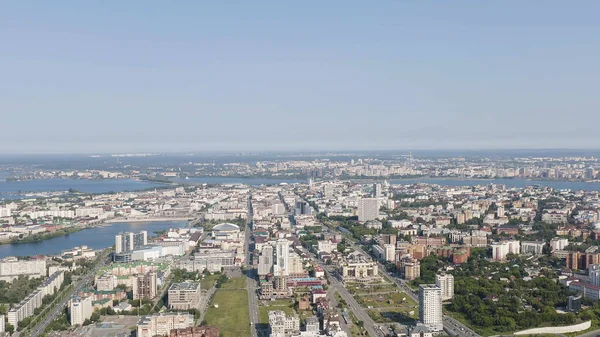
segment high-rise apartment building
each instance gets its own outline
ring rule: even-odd
[[[374,183],[373,186],[373,191],[372,195],[374,198],[378,198],[382,196],[383,195],[382,190],[382,185],[378,183]]]
[[[92,297],[88,296],[83,298],[77,297],[71,300],[69,309],[70,315],[70,319],[71,325],[82,325],[86,319],[90,319],[93,312]]]
[[[436,285],[441,288],[442,292],[442,299],[443,301],[452,299],[454,296],[454,279],[453,275],[444,273],[440,274],[436,274]]]
[[[34,258],[27,260],[20,260],[15,257],[8,257],[0,260],[0,281],[4,281],[11,282],[20,276],[25,276],[37,278],[38,277],[42,277],[47,275],[46,266],[46,258]]]
[[[259,255],[258,272],[259,276],[263,276],[268,274],[272,272],[273,265],[274,263],[273,259],[274,255],[274,248],[270,245],[265,245],[262,249],[260,256]]]
[[[136,279],[133,283],[133,299],[135,300],[147,298],[147,299],[151,299],[156,296],[157,286],[157,276],[156,272],[150,272],[141,275],[137,275]]]
[[[274,275],[277,276],[285,276],[289,275],[289,250],[290,242],[286,239],[280,239],[276,241],[275,252],[275,263],[273,267]]]
[[[591,264],[588,266],[588,270],[591,284],[598,286],[600,286],[600,264]]]
[[[128,232],[120,233],[115,236],[115,253],[118,254],[130,252],[134,250],[142,247],[147,245],[147,231],[142,231],[138,233]]]
[[[442,289],[436,285],[430,284],[424,284],[419,286],[419,317],[422,324],[432,331],[442,331],[443,329],[442,293]]]
[[[379,216],[379,203],[377,199],[373,198],[363,198],[358,201],[358,220],[363,222],[377,219]]]
[[[0,314],[0,334],[5,332],[6,328],[5,323],[5,316],[2,314]]]

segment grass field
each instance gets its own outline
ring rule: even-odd
[[[208,275],[202,280],[201,281],[201,288],[205,290],[207,290],[211,288],[215,282],[220,276],[221,275]]]
[[[216,325],[223,337],[231,337],[250,336],[250,326],[249,311],[248,294],[246,290],[229,290],[224,286],[229,284],[230,288],[241,288],[240,284],[246,285],[246,279],[243,277],[232,279],[224,285],[223,289],[218,289],[215,294],[210,306],[206,314],[205,319],[209,325]],[[214,304],[218,304],[219,308],[214,308]]]
[[[227,282],[222,285],[221,289],[246,289],[247,285],[247,279],[244,275],[243,277],[233,278],[229,279]]]
[[[367,312],[374,321],[378,323],[384,323],[397,322],[403,324],[415,324],[418,317],[418,309],[409,309],[391,308],[387,309],[385,308],[378,310],[372,309],[368,309]],[[414,311],[411,316],[410,311]]]
[[[265,324],[268,323],[268,311],[281,310],[287,314],[291,314],[295,312],[293,308],[290,307],[292,301],[288,300],[277,300],[275,301],[269,301],[265,302],[266,305],[259,306],[259,323]]]
[[[417,303],[413,300],[407,295],[403,292],[398,293],[394,292],[393,293],[373,295],[374,296],[356,296],[357,300],[366,307],[371,306],[375,308],[390,307],[411,307],[416,310]]]

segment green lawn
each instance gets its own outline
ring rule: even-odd
[[[263,324],[267,324],[268,322],[268,312],[270,311],[281,310],[285,312],[287,314],[291,314],[295,313],[294,309],[289,306],[291,303],[290,301],[286,301],[287,303],[286,305],[282,305],[280,304],[264,306],[259,306],[259,323]]]
[[[403,324],[415,324],[418,319],[418,310],[409,308],[403,309],[393,308],[385,309],[374,310],[376,309],[368,309],[367,312],[374,321],[378,323],[386,323],[397,322]],[[412,315],[410,315],[410,311],[414,311]]]
[[[218,289],[215,294],[210,307],[207,312],[205,318],[208,324],[217,326],[223,337],[237,337],[250,335],[250,327],[248,294],[246,290],[234,290]],[[214,304],[218,304],[219,308],[214,308]],[[241,278],[245,282],[245,278]]]
[[[205,290],[207,290],[211,288],[215,282],[220,276],[221,275],[208,275],[202,280],[201,281],[201,288]]]
[[[390,307],[411,307],[416,310],[417,303],[413,300],[407,295],[403,292],[398,293],[394,292],[392,293],[385,294],[381,294],[370,296],[366,295],[360,296],[354,296],[358,301],[366,307],[371,306],[375,308]]]
[[[396,285],[391,283],[385,282],[378,283],[380,284],[365,285],[353,283],[349,283],[345,286],[351,293],[358,294],[368,294],[380,292],[387,292],[396,290]]]
[[[229,279],[227,282],[222,285],[221,289],[246,289],[247,287],[247,279],[244,275],[243,277],[233,278]]]

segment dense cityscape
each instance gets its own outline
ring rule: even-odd
[[[600,70],[600,1],[592,1],[228,1],[7,1],[0,1],[0,337],[600,337],[600,99],[596,91]]]
[[[594,181],[598,174],[594,157],[521,158],[492,160],[477,158],[419,158],[410,154],[398,156],[400,162],[363,157],[341,160],[324,156],[310,160],[232,161],[218,165],[209,163],[212,174],[204,177],[197,164],[130,167],[122,171],[115,168],[63,170],[14,166],[0,185],[54,182],[50,191],[24,190],[7,195],[0,206],[0,316],[0,332],[13,336],[336,336],[431,336],[440,334],[460,337],[590,331],[599,328],[600,312],[595,303],[600,297],[600,189]],[[83,182],[114,186],[142,182],[132,190],[89,192],[61,187]]]

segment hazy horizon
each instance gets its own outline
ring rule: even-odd
[[[388,150],[599,149],[599,99],[594,87],[600,74],[600,23],[596,18],[600,3],[548,1],[542,5],[518,1],[487,3],[464,1],[448,3],[423,1],[366,3],[355,1],[284,3],[272,1],[233,4],[184,2],[173,4],[150,1],[88,3],[24,2],[0,2],[0,74],[0,110],[3,114],[0,141],[0,154],[68,154],[229,151],[349,151]]]

